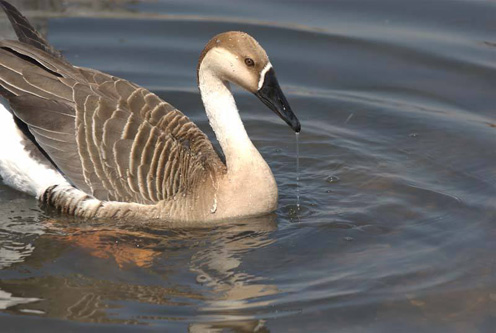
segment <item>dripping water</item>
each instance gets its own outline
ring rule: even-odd
[[[300,210],[300,202],[299,183],[299,137],[299,132],[295,132],[296,140],[296,191],[297,207],[296,212],[298,213]]]

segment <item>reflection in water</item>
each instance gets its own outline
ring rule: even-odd
[[[148,320],[130,319],[122,320],[115,316],[112,310],[126,306],[127,302],[162,306],[156,311],[163,313],[162,309],[171,309],[184,302],[199,302],[195,323],[190,325],[191,331],[206,328],[211,321],[215,327],[261,328],[264,322],[236,313],[248,306],[251,299],[277,293],[277,286],[264,284],[264,277],[251,274],[242,270],[243,256],[253,250],[267,246],[275,242],[269,234],[276,229],[275,214],[227,224],[220,224],[215,227],[190,229],[172,228],[166,229],[151,225],[139,226],[126,224],[94,223],[51,219],[35,224],[45,229],[45,233],[34,241],[33,252],[29,258],[19,257],[19,262],[26,261],[25,266],[28,270],[44,267],[50,271],[50,262],[70,260],[75,254],[81,261],[81,270],[99,272],[93,275],[52,273],[0,280],[0,288],[16,295],[30,296],[26,298],[9,297],[4,303],[6,308],[10,306],[10,311],[39,312],[51,317],[91,322],[109,322],[144,323]],[[189,255],[189,269],[194,275],[198,288],[191,289],[191,281],[186,279],[184,284],[173,276],[175,272],[169,271],[167,266],[178,252]],[[151,284],[136,283],[129,276],[138,268],[153,276]],[[121,279],[108,280],[107,274],[121,275]],[[152,317],[156,320],[166,316],[158,314]],[[163,262],[164,267],[157,266],[157,262]],[[185,319],[183,315],[177,314],[178,319]],[[31,304],[24,303],[39,301]],[[203,316],[206,322],[202,323]]]
[[[3,199],[0,203],[0,270],[5,269],[16,263],[22,262],[26,258],[30,256],[34,250],[33,241],[45,232],[42,224],[35,222],[38,217],[38,212],[33,210],[38,205],[34,202],[26,206],[23,199],[15,198],[18,194],[15,190],[7,189],[1,192]]]
[[[38,301],[40,300],[37,298],[29,298],[15,297],[10,293],[0,290],[0,310],[4,310],[10,307],[12,307],[21,304],[25,304]]]

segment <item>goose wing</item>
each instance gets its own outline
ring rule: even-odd
[[[205,134],[182,113],[147,90],[122,79],[94,70],[72,66],[62,58],[37,47],[16,41],[0,41],[0,93],[9,100],[15,116],[26,125],[30,133],[52,162],[75,186],[101,200],[130,201],[146,204],[151,204],[189,190],[208,175],[213,169],[226,169]]]

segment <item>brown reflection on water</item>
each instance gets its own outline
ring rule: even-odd
[[[113,260],[121,269],[132,266],[143,267],[149,267],[153,264],[153,260],[162,253],[153,248],[163,240],[160,237],[140,231],[128,230],[103,226],[92,228],[85,230],[77,227],[69,226],[60,227],[58,221],[50,220],[49,225],[52,230],[58,230],[63,232],[63,234],[50,234],[51,241],[59,242],[71,247],[75,247],[86,252],[91,256],[98,258]]]
[[[181,320],[194,321],[189,330],[194,331],[212,325],[212,329],[231,327],[251,331],[262,327],[264,322],[237,315],[250,299],[277,293],[278,287],[263,283],[264,278],[246,273],[240,268],[243,262],[243,256],[251,250],[267,246],[273,243],[270,233],[276,229],[275,215],[252,219],[231,225],[224,224],[213,228],[183,229],[164,229],[135,227],[137,225],[80,224],[65,220],[49,219],[44,224],[46,232],[35,241],[33,254],[22,263],[24,270],[29,271],[38,269],[45,270],[52,265],[63,270],[63,265],[57,266],[58,261],[63,262],[67,256],[79,258],[85,267],[83,273],[72,273],[33,274],[28,278],[0,280],[0,289],[17,296],[33,299],[32,303],[15,305],[6,310],[11,313],[28,312],[49,317],[87,322],[146,324],[148,320]],[[115,318],[114,313],[128,302],[141,303],[146,306],[163,305],[163,314],[174,308],[174,313],[181,313],[181,307],[186,308],[196,307],[195,320],[187,319],[190,314],[172,316],[158,315],[144,315],[138,312],[126,319]],[[196,277],[197,284],[172,282],[174,271],[167,271],[159,265],[167,265],[167,260],[179,251],[190,254],[189,269]],[[129,283],[129,272],[159,275],[159,283],[143,284],[146,279],[138,280],[142,284]],[[114,270],[113,276],[99,278],[98,273],[103,266]],[[95,273],[86,272],[93,264]]]

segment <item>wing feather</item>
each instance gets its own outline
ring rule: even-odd
[[[192,190],[193,179],[206,178],[211,170],[220,168],[225,170],[225,165],[221,162],[205,134],[181,112],[149,91],[125,80],[94,70],[72,66],[64,60],[31,45],[12,41],[0,41],[0,91],[10,102],[16,116],[27,125],[40,147],[47,153],[54,163],[75,186],[101,200],[131,201],[146,204],[152,204]]]

